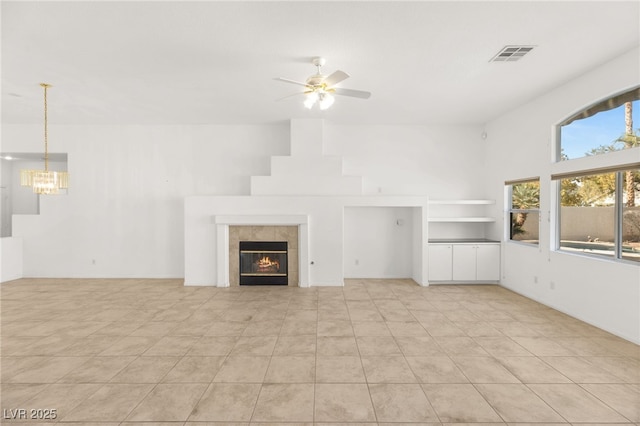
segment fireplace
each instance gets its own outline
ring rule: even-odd
[[[239,281],[239,285],[288,285],[287,242],[259,241],[239,241],[239,270],[240,274]]]

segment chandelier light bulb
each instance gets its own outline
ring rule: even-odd
[[[308,109],[311,109],[317,101],[318,99],[318,93],[314,91],[309,93],[308,93],[304,102],[304,106]]]
[[[320,100],[319,105],[321,110],[325,110],[329,108],[334,103],[335,99],[331,94],[325,92],[320,95]]]

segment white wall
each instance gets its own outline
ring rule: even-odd
[[[41,197],[40,215],[14,215],[13,234],[24,239],[24,276],[36,277],[184,277],[184,242],[183,209],[185,196],[197,194],[249,194],[250,175],[269,174],[269,156],[288,154],[288,126],[283,125],[253,126],[49,126],[50,144],[58,152],[67,152],[70,186],[69,195]],[[40,139],[40,126],[7,126],[2,127],[3,150],[7,152],[38,152],[41,146],[30,141]]]
[[[346,207],[344,211],[344,278],[407,278],[412,276],[413,252],[413,208],[373,207]]]
[[[636,49],[518,108],[487,124],[487,155],[486,182],[494,198],[504,201],[504,180],[541,176],[541,218],[539,247],[512,243],[504,243],[502,285],[522,294],[632,341],[640,342],[640,267],[554,251],[554,240],[552,236],[555,220],[551,174],[565,170],[569,165],[552,163],[554,125],[579,110],[599,100],[640,83],[640,52]],[[596,156],[573,161],[595,168],[605,166],[611,161],[604,156]],[[640,161],[640,148],[616,153],[616,160]],[[489,232],[496,239],[504,234],[504,215]]]
[[[12,207],[12,214],[38,214],[39,204],[38,195],[33,193],[31,188],[21,186],[20,179],[20,171],[23,169],[34,169],[41,170],[45,168],[42,162],[28,161],[11,161],[9,165],[11,171],[11,175],[9,187]],[[57,170],[52,167],[51,170]]]
[[[289,124],[278,125],[196,126],[49,126],[50,146],[56,152],[68,152],[69,195],[41,197],[40,215],[19,215],[14,217],[14,235],[24,239],[24,276],[40,277],[184,277],[184,198],[195,195],[246,195],[250,193],[250,176],[270,175],[270,156],[289,155]],[[380,185],[383,195],[406,194],[427,194],[429,190],[453,197],[478,196],[483,187],[477,178],[482,168],[481,162],[483,146],[480,127],[380,126],[348,126],[328,123],[325,127],[326,155],[344,155],[343,174],[363,176],[368,193],[376,194]],[[4,125],[2,129],[3,152],[41,152],[41,126]]]
[[[386,125],[367,126],[338,124],[327,122],[324,129],[325,139],[324,154],[343,158],[343,174],[363,177],[363,194],[368,195],[427,195],[432,198],[483,198],[487,195],[484,183],[484,143],[481,126],[467,125],[448,126]],[[383,242],[394,237],[403,252],[417,254],[421,252],[405,233],[422,233],[421,214],[416,214],[413,221],[406,210],[402,214],[405,223],[400,233],[394,223],[392,210],[353,209],[345,212],[345,277],[399,277],[416,276],[411,271],[411,265],[399,260],[396,252]],[[375,224],[387,234],[383,239],[372,241],[365,224]],[[385,264],[383,259],[395,259]],[[354,265],[357,258],[360,265]],[[463,235],[468,235],[468,228]],[[420,264],[416,259],[414,265]]]
[[[9,237],[0,238],[0,283],[21,278],[23,277],[23,246],[21,238]]]
[[[12,204],[11,189],[13,177],[14,175],[12,166],[10,160],[0,159],[0,216],[1,220],[0,237],[9,237],[11,234],[11,226]],[[16,178],[20,178],[17,175]]]
[[[365,194],[406,195],[426,194],[433,198],[483,198],[485,194],[484,175],[485,143],[481,137],[482,127],[469,125],[445,126],[420,126],[380,125],[370,126],[333,124],[329,122],[325,127],[325,155],[341,156],[344,160],[343,167],[344,175],[363,176],[363,189]]]

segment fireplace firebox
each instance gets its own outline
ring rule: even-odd
[[[239,285],[288,285],[287,246],[287,242],[257,241],[240,241],[239,245],[240,267],[239,269],[240,275]]]

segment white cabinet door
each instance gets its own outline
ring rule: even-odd
[[[452,280],[452,246],[444,244],[430,244],[428,247],[428,276],[430,281],[448,281]]]
[[[485,282],[500,281],[500,244],[477,244],[463,243],[461,244],[428,244],[428,262],[429,268],[428,273],[429,281],[452,281],[469,282],[474,281]]]
[[[453,271],[452,278],[456,281],[472,281],[476,280],[476,245],[470,244],[457,244],[453,246]]]
[[[498,281],[500,278],[500,246],[497,244],[481,244],[477,246],[477,274],[476,279],[480,281]]]

